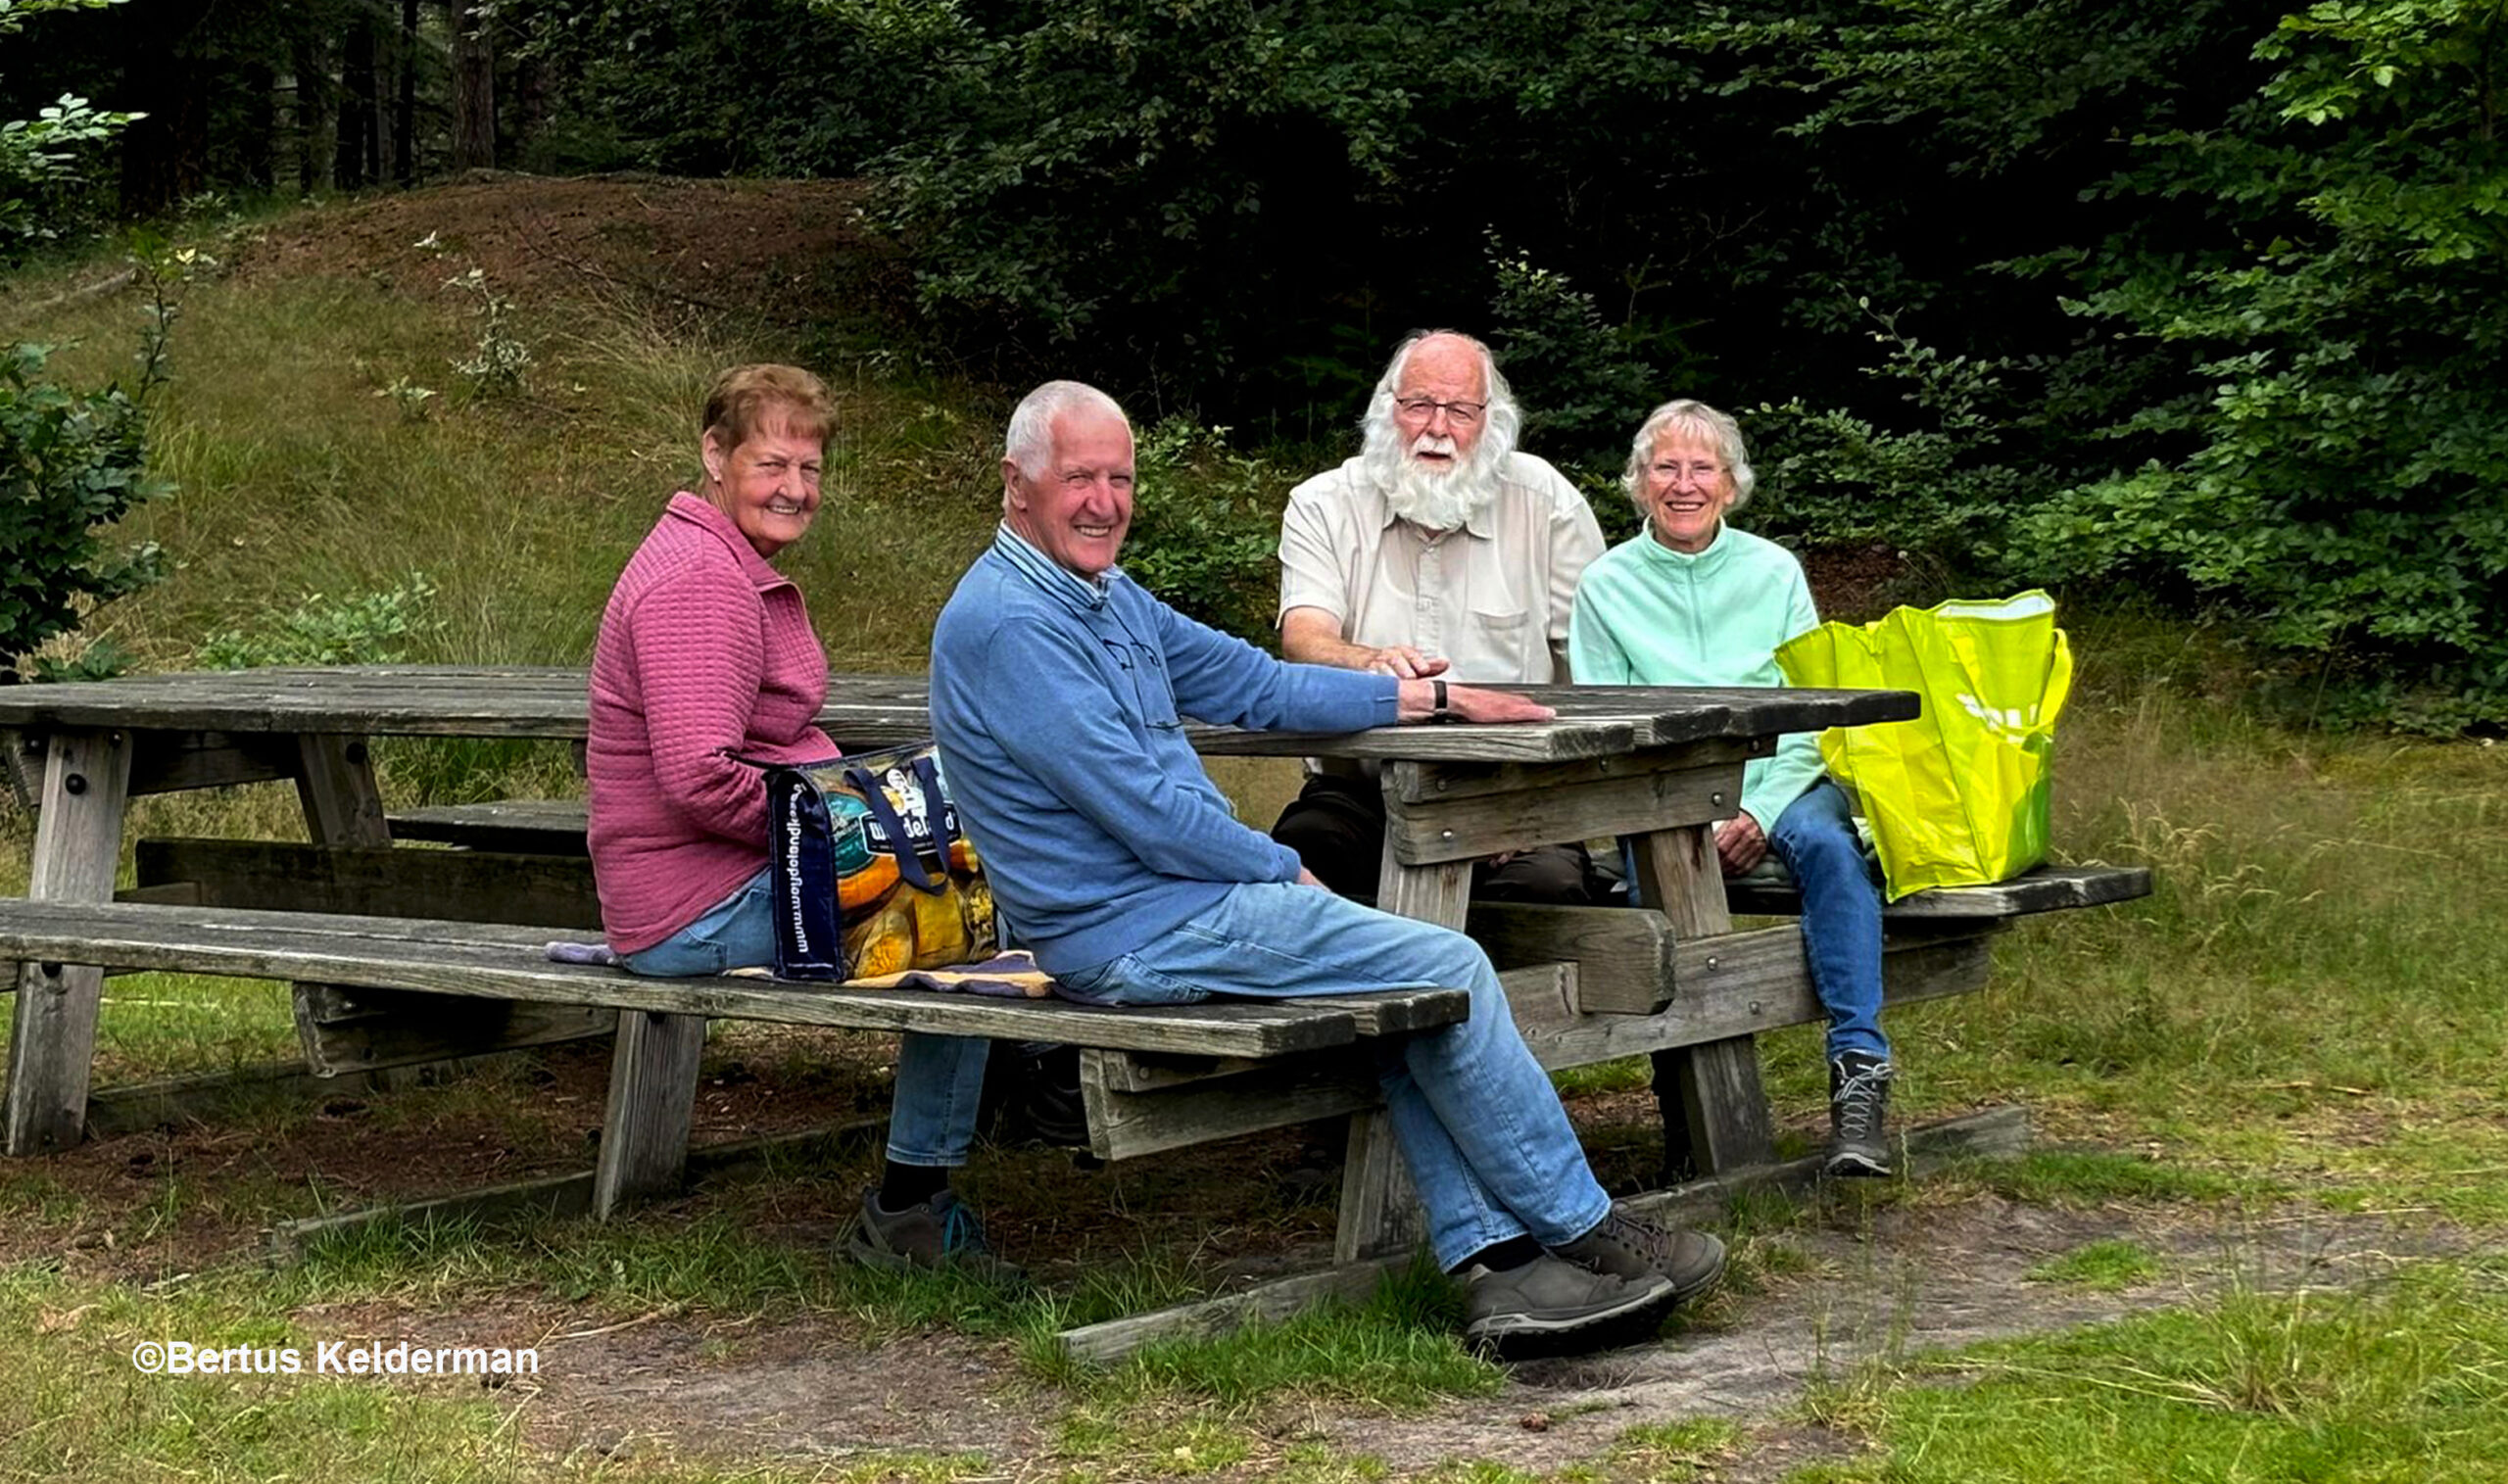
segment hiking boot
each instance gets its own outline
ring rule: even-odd
[[[865,1266],[894,1271],[950,1269],[989,1281],[1024,1282],[1024,1271],[992,1255],[987,1247],[980,1221],[946,1187],[925,1201],[893,1214],[880,1208],[876,1188],[865,1192],[861,1205],[844,1236],[846,1254]]]
[[[1667,1229],[1623,1213],[1616,1205],[1598,1225],[1578,1239],[1553,1251],[1560,1259],[1590,1271],[1632,1277],[1653,1273],[1672,1282],[1675,1303],[1686,1303],[1710,1291],[1720,1279],[1725,1267],[1725,1248],[1715,1236],[1684,1228]]]
[[[1850,1050],[1836,1057],[1830,1064],[1831,1130],[1822,1172],[1831,1176],[1887,1176],[1893,1173],[1886,1124],[1889,1083],[1896,1072],[1886,1057]]]
[[[1615,1336],[1639,1337],[1673,1300],[1672,1281],[1652,1271],[1636,1277],[1592,1271],[1545,1253],[1531,1262],[1501,1271],[1473,1263],[1460,1275],[1466,1286],[1467,1320],[1464,1330],[1465,1341],[1514,1356],[1598,1348]]]

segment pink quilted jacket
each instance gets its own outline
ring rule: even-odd
[[[704,913],[765,865],[766,801],[761,773],[734,759],[809,763],[835,757],[839,749],[814,721],[827,694],[828,666],[797,589],[757,554],[728,517],[700,497],[674,494],[662,516],[624,568],[607,604],[595,647],[589,687],[589,841],[608,945],[621,954],[653,946]]]

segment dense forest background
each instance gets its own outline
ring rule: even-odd
[[[1742,413],[1762,474],[1754,526],[1807,544],[1887,541],[1978,584],[2048,583],[2229,617],[2312,714],[2448,732],[2508,724],[2508,221],[2500,129],[2508,0],[2333,0],[2301,10],[2238,0],[0,0],[0,249],[23,257],[216,201],[412,187],[471,168],[871,179],[871,223],[897,254],[886,322],[901,343],[1006,385],[1046,372],[1094,378],[1137,407],[1280,439],[1345,426],[1396,336],[1434,323],[1487,334],[1533,414],[1525,442],[1575,473],[1607,513],[1628,431],[1658,400],[1696,395]]]

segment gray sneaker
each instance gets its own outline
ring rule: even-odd
[[[1598,1225],[1577,1240],[1554,1250],[1561,1259],[1588,1270],[1629,1276],[1649,1273],[1660,1274],[1674,1284],[1674,1303],[1687,1303],[1714,1288],[1725,1270],[1726,1251],[1715,1236],[1685,1228],[1665,1228],[1627,1214],[1615,1205]]]
[[[1634,1277],[1596,1272],[1546,1254],[1529,1263],[1500,1272],[1474,1263],[1465,1270],[1467,1316],[1463,1337],[1470,1343],[1492,1348],[1507,1356],[1600,1347],[1610,1335],[1626,1332],[1633,1338],[1645,1322],[1659,1316],[1674,1300],[1671,1280],[1655,1273]]]
[[[1888,1059],[1868,1053],[1849,1051],[1830,1062],[1831,1130],[1822,1172],[1831,1176],[1888,1176],[1893,1173],[1886,1124],[1889,1084],[1896,1071]]]
[[[1022,1269],[995,1257],[988,1248],[980,1221],[957,1198],[954,1192],[944,1188],[928,1200],[892,1214],[880,1208],[876,1189],[867,1190],[844,1240],[846,1253],[864,1266],[894,1271],[950,1269],[990,1281],[1019,1282],[1026,1278]]]

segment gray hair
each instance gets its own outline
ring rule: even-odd
[[[1488,425],[1481,436],[1483,444],[1494,449],[1492,463],[1515,450],[1522,419],[1521,409],[1487,345],[1473,337],[1446,329],[1429,329],[1411,333],[1398,347],[1375,387],[1361,423],[1362,433],[1393,426],[1396,389],[1413,350],[1428,339],[1449,336],[1464,341],[1478,353],[1484,376]]]
[[[1696,400],[1681,399],[1668,402],[1655,408],[1636,432],[1621,482],[1642,519],[1649,514],[1642,494],[1644,474],[1653,457],[1655,444],[1664,432],[1678,431],[1713,445],[1731,476],[1735,492],[1730,509],[1739,509],[1749,502],[1756,484],[1756,474],[1750,464],[1744,440],[1736,421],[1726,413]]]
[[[1030,482],[1043,478],[1051,455],[1054,425],[1067,413],[1084,410],[1106,412],[1131,425],[1121,407],[1106,393],[1078,381],[1060,380],[1045,382],[1028,394],[1016,407],[1007,425],[1003,455]]]

